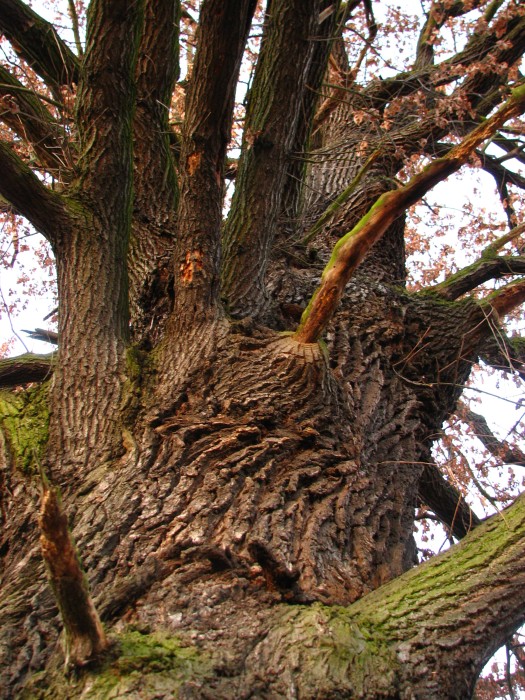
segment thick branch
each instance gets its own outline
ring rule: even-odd
[[[518,226],[486,247],[477,261],[451,275],[447,279],[431,288],[432,292],[447,300],[452,301],[487,281],[491,279],[498,279],[506,275],[521,274],[525,273],[525,258],[521,256],[496,256],[496,252],[508,243],[518,238],[525,230],[525,223]]]
[[[56,94],[61,86],[78,82],[78,74],[79,70],[77,58],[60,38],[52,25],[43,19],[36,13],[20,0],[3,0],[0,4],[0,30],[12,44],[16,52],[25,60]]]
[[[525,581],[525,499],[521,497],[501,515],[497,514],[479,526],[460,543],[441,556],[435,558],[361,600],[351,608],[357,619],[380,625],[390,643],[395,645],[398,659],[410,661],[403,669],[416,697],[466,697],[471,695],[455,685],[471,663],[469,682],[473,683],[484,661],[512,634],[525,618],[525,601],[522,594]],[[458,645],[467,655],[458,652]]]
[[[488,339],[488,344],[479,355],[480,359],[485,363],[494,368],[500,370],[509,370],[515,372],[525,381],[525,339],[519,336],[508,337],[500,327],[497,339],[492,334]]]
[[[33,382],[42,382],[49,378],[53,370],[53,360],[54,354],[42,355],[29,353],[19,356],[0,360],[0,387],[7,387],[16,386]]]
[[[257,311],[264,301],[266,268],[269,252],[276,230],[286,178],[286,162],[290,157],[299,123],[300,107],[307,87],[305,83],[313,56],[313,37],[318,32],[319,16],[319,0],[274,0],[267,19],[263,41],[249,100],[241,155],[234,196],[224,235],[223,294],[227,301],[229,311],[236,316],[248,316]]]
[[[171,260],[176,229],[176,211],[178,203],[178,186],[171,143],[172,133],[169,124],[169,110],[175,83],[179,74],[178,46],[179,14],[180,9],[178,0],[146,0],[144,25],[137,65],[137,105],[133,121],[134,157],[134,207],[133,228],[129,252],[130,312],[134,341],[146,329],[151,329],[151,302],[145,300],[145,290],[151,289],[153,280],[162,276],[158,269],[167,270]]]
[[[496,312],[500,316],[506,315],[525,302],[525,279],[520,279],[505,286],[488,295],[484,300],[492,310]]]
[[[296,687],[299,697],[419,698],[434,700],[471,697],[475,682],[484,662],[512,635],[525,618],[525,501],[522,497],[511,508],[481,524],[458,544],[371,593],[347,608],[317,605],[289,607],[247,658],[247,668],[253,671],[263,668],[280,669],[275,675],[276,697],[285,696],[287,688]]]
[[[512,447],[507,443],[497,438],[491,430],[484,416],[471,410],[465,405],[461,405],[461,408],[457,415],[471,427],[475,434],[489,452],[499,460],[505,464],[519,464],[525,467],[525,453],[517,447]]]
[[[8,144],[0,141],[0,195],[10,202],[19,214],[23,216],[52,243],[56,242],[60,232],[69,227],[70,223],[70,217],[65,204],[61,196],[47,188],[36,176],[32,171],[14,152]]]
[[[485,282],[492,279],[499,279],[505,276],[521,274],[525,274],[525,257],[521,256],[502,256],[489,260],[481,260],[466,268],[456,273],[447,280],[440,289],[440,296],[448,300],[452,300],[456,299],[463,294],[474,289]]]
[[[66,666],[81,667],[102,653],[108,645],[101,623],[92,601],[88,588],[68,526],[67,518],[63,510],[56,490],[45,486],[43,494],[40,518],[41,535],[40,540],[42,552],[49,578],[60,612],[64,626],[66,645]]]
[[[242,56],[255,6],[255,0],[206,0],[202,5],[197,39],[198,43],[193,72],[188,91],[181,157],[182,177],[175,275],[176,292],[175,314],[180,320],[193,308],[205,311],[215,308],[218,299],[221,213],[224,163],[227,144],[230,140],[235,90]]]
[[[137,108],[134,120],[134,141],[141,146],[135,149],[135,200],[141,215],[153,221],[155,216],[153,211],[148,211],[148,204],[156,209],[163,204],[162,218],[166,219],[175,206],[177,197],[177,186],[170,148],[168,116],[175,83],[179,76],[178,35],[180,4],[177,0],[147,0],[145,5],[144,28],[141,39],[137,64]],[[163,182],[162,193],[163,201],[159,203],[158,182]]]
[[[65,154],[62,145],[65,135],[63,130],[44,106],[37,95],[24,86],[0,64],[0,119],[23,140],[32,147],[39,161],[46,170],[55,173],[62,171],[67,167]]]
[[[135,103],[135,73],[139,36],[142,26],[143,2],[126,3],[122,0],[110,3],[94,0],[89,7],[85,64],[79,89],[77,115],[81,152],[79,166],[82,173],[81,184],[92,200],[100,203],[100,207],[114,212],[120,221],[117,230],[122,234],[122,214],[130,208],[132,181],[132,120]],[[125,226],[129,226],[130,219],[127,215]]]
[[[431,188],[461,167],[476,147],[495,132],[507,120],[521,113],[525,107],[525,85],[512,91],[511,96],[493,116],[486,120],[470,133],[462,143],[452,149],[449,154],[430,163],[422,172],[415,176],[403,187],[387,192],[380,197],[369,211],[348,234],[341,238],[335,247],[331,258],[323,273],[320,286],[315,293],[303,315],[300,326],[295,335],[296,340],[305,343],[316,342],[324,331],[341,297],[347,282],[352,274],[373,244],[377,242],[397,217],[418,200]]]
[[[329,98],[325,100],[326,108],[319,104],[322,84],[327,72],[327,67],[330,63],[329,59],[333,52],[335,42],[342,42],[341,30],[351,11],[360,4],[360,0],[348,3],[337,12],[336,7],[330,0],[322,0],[321,5],[321,12],[329,13],[325,21],[321,22],[316,30],[311,59],[305,79],[306,89],[303,94],[302,101],[297,114],[297,124],[294,141],[289,149],[292,157],[288,159],[286,170],[286,181],[283,187],[283,195],[279,221],[284,222],[288,233],[297,221],[303,195],[302,188],[308,164],[302,156],[310,150],[310,143],[318,118],[331,113],[333,100]],[[351,74],[344,74],[343,81],[352,79]],[[334,92],[340,93],[337,87]],[[282,229],[279,225],[277,233]]]
[[[435,514],[457,539],[461,539],[481,522],[458,491],[448,482],[443,477],[437,466],[433,465],[425,465],[419,484],[419,495],[424,504],[430,507]]]

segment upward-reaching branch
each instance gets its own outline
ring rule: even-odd
[[[510,97],[494,115],[483,122],[445,156],[432,162],[420,173],[415,176],[404,186],[386,193],[379,198],[370,210],[349,233],[339,240],[335,247],[331,258],[322,275],[321,284],[314,294],[303,316],[295,337],[298,342],[307,343],[316,342],[328,324],[339,302],[347,282],[368,251],[380,238],[397,217],[418,200],[430,189],[462,166],[476,147],[496,132],[505,121],[521,113],[525,108],[525,84],[514,89]],[[503,303],[500,293],[499,304]]]
[[[170,147],[169,111],[175,82],[179,74],[178,39],[180,4],[179,0],[146,0],[144,23],[137,64],[137,104],[133,122],[134,156],[134,216],[129,255],[130,293],[130,309],[133,331],[136,335],[144,328],[151,328],[151,319],[146,317],[144,306],[148,307],[148,303],[144,301],[144,290],[150,288],[153,277],[161,275],[159,268],[168,268],[172,251],[176,226],[176,211],[178,200],[178,186],[173,158]]]
[[[134,121],[134,141],[141,146],[135,149],[135,204],[140,210],[140,215],[152,221],[159,218],[158,207],[162,207],[160,218],[166,219],[176,205],[177,187],[172,159],[169,149],[169,110],[174,87],[179,74],[178,40],[180,4],[179,0],[146,0],[144,23],[137,64],[137,105]],[[161,195],[163,199],[159,201],[158,182],[163,182]]]
[[[274,237],[286,179],[286,165],[291,156],[299,123],[300,107],[305,91],[311,88],[306,84],[315,44],[313,40],[320,28],[319,0],[275,0],[270,7],[260,55],[249,99],[241,156],[231,211],[225,228],[224,247],[223,295],[227,300],[229,311],[236,316],[249,316],[260,308],[264,300],[266,267],[270,245]]]
[[[123,380],[127,370],[125,352],[129,337],[129,318],[127,257],[133,205],[133,118],[135,107],[136,62],[143,21],[144,0],[92,0],[89,7],[85,58],[77,96],[76,122],[79,138],[79,158],[72,190],[76,200],[73,205],[85,212],[85,216],[69,237],[60,240],[56,250],[59,303],[58,329],[60,340],[52,400],[55,409],[50,424],[50,441],[55,449],[50,456],[64,482],[77,474],[77,460],[83,464],[96,464],[121,450],[121,426],[117,416],[123,403]],[[91,408],[87,412],[83,407],[87,401]]]
[[[46,21],[20,0],[3,0],[0,4],[0,30],[12,44],[16,52],[28,63],[50,88],[55,95],[59,96],[60,87],[78,82],[79,70],[77,58],[60,38],[52,25]]]
[[[181,158],[182,176],[179,212],[179,224],[175,266],[175,314],[183,319],[192,308],[205,313],[217,304],[219,281],[220,234],[224,161],[231,130],[235,90],[243,52],[256,3],[255,0],[205,0],[202,5],[197,41],[198,45],[187,98]]]

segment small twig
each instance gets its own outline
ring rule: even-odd
[[[83,49],[81,40],[80,36],[78,15],[75,4],[74,0],[68,0],[68,11],[72,24],[72,28],[76,46],[79,57],[83,57]]]

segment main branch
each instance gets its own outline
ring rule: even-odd
[[[374,591],[348,608],[315,606],[288,608],[281,618],[247,658],[247,668],[253,672],[261,668],[279,669],[274,675],[272,688],[275,697],[284,697],[288,688],[293,687],[300,697],[423,698],[430,700],[470,697],[482,666],[490,656],[516,629],[525,619],[525,501],[522,496],[511,508],[483,523],[451,549]]]
[[[23,355],[0,360],[0,387],[7,387],[16,386],[32,382],[40,382],[49,378],[53,370],[53,353],[46,355],[42,355],[27,353]]]
[[[311,38],[319,31],[319,0],[275,0],[267,17],[261,51],[249,99],[241,156],[232,206],[225,229],[224,248],[223,293],[230,312],[237,316],[252,315],[264,302],[265,276],[269,250],[275,234],[286,178],[287,162],[292,156],[291,150],[299,123],[300,108],[305,91],[315,89],[315,86],[306,86],[305,81],[313,55],[314,44]]]
[[[193,72],[187,97],[182,149],[181,153],[182,177],[179,213],[179,226],[175,266],[175,314],[179,320],[184,319],[190,308],[206,312],[216,306],[219,288],[220,235],[224,161],[227,144],[230,140],[235,92],[242,56],[255,6],[255,0],[206,0],[202,5],[197,39],[198,43]]]

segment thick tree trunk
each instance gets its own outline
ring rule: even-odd
[[[52,87],[73,72],[79,81],[77,116],[79,154],[67,198],[47,189],[10,149],[0,143],[1,193],[22,211],[25,198],[39,200],[41,207],[26,207],[29,217],[52,241],[57,257],[60,308],[59,346],[50,383],[38,389],[0,397],[1,592],[0,689],[6,698],[422,698],[466,698],[486,657],[524,620],[525,518],[522,499],[500,518],[481,524],[430,462],[431,444],[454,409],[474,362],[485,349],[500,312],[511,307],[522,288],[482,303],[436,289],[418,294],[406,293],[403,209],[415,200],[413,190],[392,183],[407,156],[433,150],[444,129],[434,113],[417,120],[402,107],[393,130],[382,123],[385,102],[433,85],[432,50],[420,45],[415,79],[378,81],[342,100],[353,80],[336,41],[332,57],[344,82],[313,115],[339,16],[339,2],[271,0],[259,64],[250,99],[236,194],[222,232],[223,171],[240,63],[256,4],[253,0],[207,0],[202,4],[195,62],[188,89],[178,173],[170,149],[168,109],[178,71],[176,55],[178,3],[167,0],[128,3],[91,0],[85,59],[50,77]],[[57,506],[60,538],[43,522],[46,561],[55,589],[71,583],[52,559],[55,543],[63,541],[89,624],[89,651],[82,646],[75,675],[63,675],[62,637],[70,641],[74,606],[53,600],[37,544],[41,472],[61,490],[72,533]],[[303,334],[305,311],[336,243],[360,221],[385,192],[406,197],[365,239],[334,287],[341,300],[320,320],[312,342]],[[413,536],[414,510],[423,500],[459,537],[479,526],[449,553],[419,568]],[[493,47],[494,60],[517,62],[524,32]],[[482,124],[471,133],[490,137],[492,103],[490,96],[476,104]],[[476,33],[461,56],[466,66],[483,48]],[[463,87],[474,100],[483,83],[468,76]],[[445,157],[421,173],[453,172]],[[482,138],[470,144],[452,164],[458,167]],[[518,13],[507,32],[524,29]],[[31,378],[47,376],[41,361]],[[453,3],[448,12],[464,12],[464,3]],[[296,158],[309,147],[308,166]],[[17,16],[25,5],[9,0]]]
[[[445,413],[452,408],[470,366],[467,327],[478,328],[483,319],[477,305],[451,304],[369,288],[365,300],[362,285],[350,289],[345,305],[331,326],[328,349],[297,343],[290,337],[242,323],[201,329],[172,363],[144,367],[135,389],[142,407],[125,430],[122,458],[81,473],[64,495],[96,605],[104,622],[117,633],[125,653],[117,663],[120,688],[135,688],[125,669],[126,654],[138,654],[137,645],[145,644],[147,664],[160,654],[174,684],[173,670],[181,662],[177,644],[196,646],[194,662],[208,680],[182,682],[189,670],[180,671],[180,697],[228,697],[242,685],[263,697],[294,697],[293,685],[301,688],[300,697],[332,697],[334,677],[321,686],[316,658],[301,662],[285,650],[304,640],[306,649],[322,646],[321,637],[313,641],[313,629],[331,629],[334,612],[315,608],[295,623],[282,606],[291,603],[349,604],[410,568],[415,560],[412,526],[419,479],[431,436],[439,429]],[[20,688],[28,667],[38,667],[54,652],[58,621],[36,553],[28,558],[17,544],[4,557],[3,583],[6,600],[17,600],[6,607],[2,622],[10,653],[5,660],[5,688]],[[395,697],[404,677],[389,637],[363,678],[349,665],[342,697]],[[59,674],[53,687],[59,696],[102,697],[102,678],[88,677],[66,684]],[[4,543],[20,528],[22,514],[33,509],[15,483],[4,532]],[[141,677],[151,698],[162,678],[143,667]],[[472,683],[487,648],[480,642],[465,683]],[[257,674],[259,654],[270,655],[264,664],[278,669],[275,677]],[[343,642],[353,655],[353,622],[343,623]],[[15,648],[32,649],[30,658],[11,656]],[[39,697],[38,683],[31,680],[28,697]],[[288,642],[281,637],[291,624],[297,630]],[[465,697],[452,689],[437,697]],[[432,382],[437,363],[441,382]],[[414,691],[414,697],[427,697],[424,691]],[[33,620],[21,628],[21,619]]]

